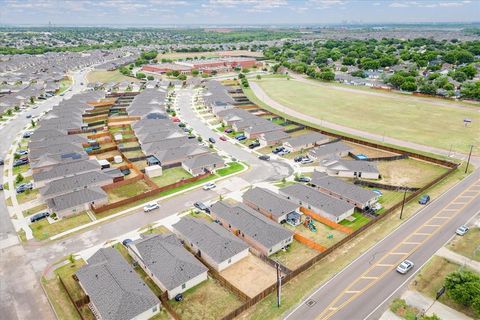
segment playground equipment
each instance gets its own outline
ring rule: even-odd
[[[309,216],[307,216],[304,222],[304,226],[310,229],[310,231],[315,232],[317,232],[317,229],[314,223],[312,218]]]

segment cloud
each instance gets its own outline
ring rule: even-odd
[[[389,7],[396,8],[403,8],[414,7],[425,8],[446,7],[461,7],[467,4],[471,3],[471,1],[469,0],[457,1],[433,1],[429,0],[431,1],[409,1],[393,2],[389,4]]]

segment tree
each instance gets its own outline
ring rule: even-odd
[[[198,76],[199,72],[199,70],[195,69],[194,68],[191,72],[193,76]]]
[[[13,112],[12,109],[8,109],[6,112],[7,116],[11,116]]]
[[[431,95],[435,95],[437,90],[437,88],[434,84],[428,83],[426,83],[421,86],[420,85],[419,91],[422,93]]]
[[[467,80],[467,76],[464,72],[460,71],[456,71],[453,75],[453,79],[459,82],[465,82],[463,81]]]
[[[256,77],[258,81],[259,80],[261,79],[261,75],[258,74]]]
[[[19,106],[15,106],[14,109],[15,112],[17,112],[21,109],[20,108]]]
[[[461,271],[456,271],[449,274],[445,279],[445,285],[447,296],[451,298],[461,305],[472,307],[477,314],[480,315],[480,275],[477,274],[468,270],[463,270]]]
[[[325,81],[333,81],[335,79],[335,75],[333,71],[329,70],[325,70],[325,71],[320,72],[319,76],[320,78],[321,79]]]
[[[36,127],[36,123],[32,118],[31,123],[32,128],[35,128]]]
[[[17,175],[15,180],[17,184],[23,181],[24,179],[23,175],[20,173],[18,174]]]
[[[177,78],[180,80],[185,81],[187,78],[188,77],[184,74],[180,74]]]
[[[148,75],[147,78],[147,80],[154,80],[154,77],[152,75]]]
[[[355,77],[366,78],[367,76],[363,70],[357,70],[352,72],[351,71],[351,75]]]
[[[394,87],[399,88],[405,81],[405,77],[397,73],[393,74],[388,80],[388,82],[394,86]]]
[[[238,78],[241,79],[245,78],[245,75],[243,73],[239,73]]]
[[[472,82],[463,84],[461,88],[461,93],[463,97],[468,98],[476,99],[480,99],[480,81],[475,81],[477,82]]]
[[[136,73],[136,78],[138,79],[142,79],[146,78],[146,77],[145,73],[139,72]]]
[[[35,100],[33,96],[31,96],[30,99],[30,103],[33,104]]]
[[[417,90],[417,84],[416,86],[415,82],[410,81],[406,81],[400,86],[401,90],[412,92]]]

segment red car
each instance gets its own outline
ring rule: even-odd
[[[173,117],[172,120],[174,122],[180,122],[180,119],[176,117]]]
[[[226,137],[224,136],[220,136],[220,138],[219,139],[223,141],[227,141]]]

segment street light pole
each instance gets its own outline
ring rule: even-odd
[[[404,194],[402,204],[400,215],[400,221],[402,218],[403,213],[406,197],[406,193],[407,189],[408,188],[404,187]]]
[[[467,173],[469,165],[470,159],[471,159],[471,155],[473,150],[473,145],[471,145],[471,146],[468,158],[466,167],[465,172],[466,173]]]

